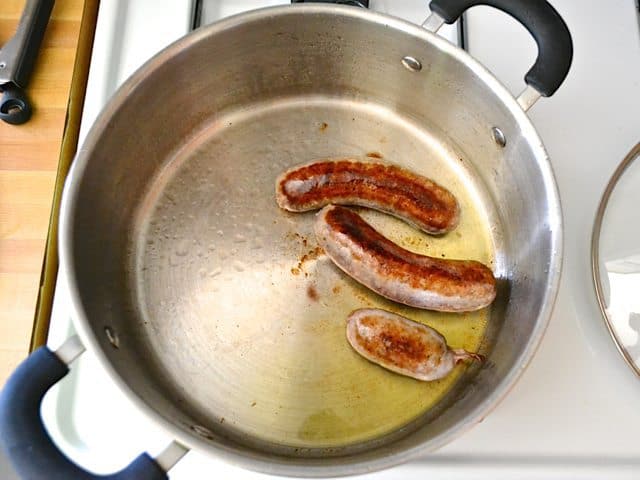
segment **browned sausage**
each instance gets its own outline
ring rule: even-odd
[[[445,338],[437,331],[423,324],[415,322],[404,317],[381,309],[361,309],[350,313],[347,324],[347,339],[354,350],[367,359],[389,370],[420,380],[427,381],[436,380],[444,377],[451,372],[456,364],[466,359],[482,361],[483,356],[460,349],[451,349],[447,346]]]
[[[321,160],[286,171],[276,180],[276,198],[279,206],[287,211],[299,212],[317,209],[329,204],[354,205],[368,207],[388,213],[400,218],[430,234],[442,234],[455,228],[459,219],[459,208],[456,199],[449,191],[427,178],[415,174],[396,166],[377,163],[360,162],[352,159]]]
[[[420,308],[450,312],[473,311],[487,306],[494,300],[496,293],[495,279],[490,269],[478,261],[451,260],[435,258],[418,254],[404,249],[380,234],[354,211],[344,207],[329,205],[319,212],[315,225],[315,234],[320,245],[337,266],[353,278],[384,297],[408,305]]]

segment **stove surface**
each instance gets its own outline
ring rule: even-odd
[[[441,450],[410,464],[366,476],[371,479],[442,478],[488,479],[527,478],[637,478],[640,467],[640,418],[637,407],[640,403],[640,384],[617,352],[601,318],[594,295],[589,260],[591,227],[600,196],[612,172],[638,138],[640,101],[640,41],[635,0],[615,0],[611,2],[552,0],[572,31],[575,51],[573,67],[565,83],[552,98],[541,100],[528,112],[548,150],[556,175],[564,210],[565,250],[563,278],[551,323],[536,357],[513,390],[483,422]],[[42,410],[45,423],[61,449],[79,464],[97,472],[115,471],[144,449],[155,455],[172,440],[156,428],[115,388],[89,351],[73,364],[72,373],[48,394]],[[194,5],[168,0],[102,0],[81,135],[82,139],[98,113],[118,85],[155,52],[187,32],[193,21]],[[466,17],[468,51],[488,67],[515,95],[522,91],[524,74],[536,56],[535,44],[522,27],[513,20],[486,7],[476,7]],[[169,472],[172,479],[225,478],[259,479],[267,476],[245,471],[192,451]],[[55,348],[73,333],[65,289],[64,272],[60,272],[48,345]],[[243,9],[287,2],[266,0],[205,1],[199,17],[206,23]],[[372,8],[419,23],[427,17],[424,0],[371,0]],[[455,29],[446,32],[453,41],[457,36]]]

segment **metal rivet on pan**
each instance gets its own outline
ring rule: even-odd
[[[4,62],[0,62],[0,69],[2,69],[6,68],[6,63]]]
[[[192,431],[193,431],[204,438],[211,440],[215,439],[214,438],[213,433],[208,429],[202,426],[198,425],[194,425],[190,426],[190,427]]]
[[[411,71],[416,72],[420,71],[422,69],[422,65],[420,61],[414,57],[410,56],[406,56],[402,58],[402,63],[404,67]]]
[[[497,127],[492,127],[491,131],[495,142],[501,147],[505,147],[507,142],[506,138],[503,132]]]
[[[104,330],[107,337],[107,338],[113,347],[117,349],[119,348],[119,338],[117,334],[111,327],[108,326],[104,328]]]

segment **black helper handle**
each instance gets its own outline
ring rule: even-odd
[[[485,5],[494,7],[510,15],[521,23],[533,36],[538,46],[538,56],[533,66],[525,76],[525,82],[546,97],[552,96],[566,78],[572,62],[573,52],[572,38],[567,25],[552,5],[545,0],[430,0],[430,10],[442,17],[448,25],[453,23],[469,8],[479,5]]]
[[[43,424],[40,414],[40,404],[46,392],[69,372],[68,366],[46,347],[41,347],[30,355],[16,370],[11,376],[0,393],[0,444],[20,477],[27,480],[168,480],[167,475],[149,455],[143,454],[137,458],[124,470],[116,474],[103,476],[89,473],[74,464],[58,450],[51,440]]]
[[[16,125],[24,123],[30,119],[32,108],[24,91],[32,72],[49,20],[55,0],[27,0],[27,2],[15,33],[11,39],[0,49],[0,90],[4,91],[0,104],[0,119],[8,123]]]

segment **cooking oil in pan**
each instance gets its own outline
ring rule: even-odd
[[[428,236],[387,215],[363,209],[361,215],[390,239],[415,252],[452,259],[474,259],[493,266],[496,228],[490,229],[488,205],[459,155],[428,132],[377,106],[323,98],[274,104],[238,114],[212,125],[192,139],[160,175],[144,206],[150,212],[139,236],[136,286],[149,351],[156,359],[168,392],[181,391],[181,409],[189,411],[207,427],[238,438],[298,448],[333,448],[369,440],[395,431],[427,412],[452,388],[466,367],[461,364],[444,380],[422,382],[395,374],[365,360],[352,350],[345,337],[346,318],[352,310],[365,307],[384,308],[440,330],[450,346],[477,352],[484,339],[490,310],[460,314],[439,313],[405,307],[382,298],[344,275],[319,249],[313,234],[314,212],[298,214],[281,211],[274,202],[275,178],[286,168],[310,159],[334,156],[338,153],[375,161],[391,161],[430,177],[452,191],[461,205],[461,220],[457,229],[441,237]]]
[[[387,309],[428,325],[442,333],[451,347],[477,351],[481,348],[490,310],[458,314],[427,311],[403,306],[378,296],[359,284],[347,278],[333,266],[326,257],[321,257],[313,269],[315,279],[308,280],[312,285],[315,281],[321,287],[314,287],[313,295],[308,295],[311,302],[323,302],[340,320],[316,321],[313,331],[321,340],[336,347],[331,356],[318,359],[324,373],[316,384],[310,385],[316,399],[309,401],[317,404],[317,410],[308,412],[304,419],[297,419],[301,423],[290,442],[311,445],[325,444],[329,445],[346,444],[369,440],[388,433],[408,423],[431,408],[452,388],[466,367],[460,365],[448,376],[438,381],[422,382],[389,372],[357,355],[346,342],[344,328],[345,312],[353,308],[371,307]],[[491,265],[493,261],[491,242],[486,233],[486,220],[472,205],[458,195],[465,212],[463,220],[456,231],[442,237],[432,237],[418,233],[400,221],[375,212],[361,210],[362,216],[387,236],[404,247],[419,253],[448,258],[470,258]],[[333,280],[333,287],[326,281],[318,280],[320,275]]]

